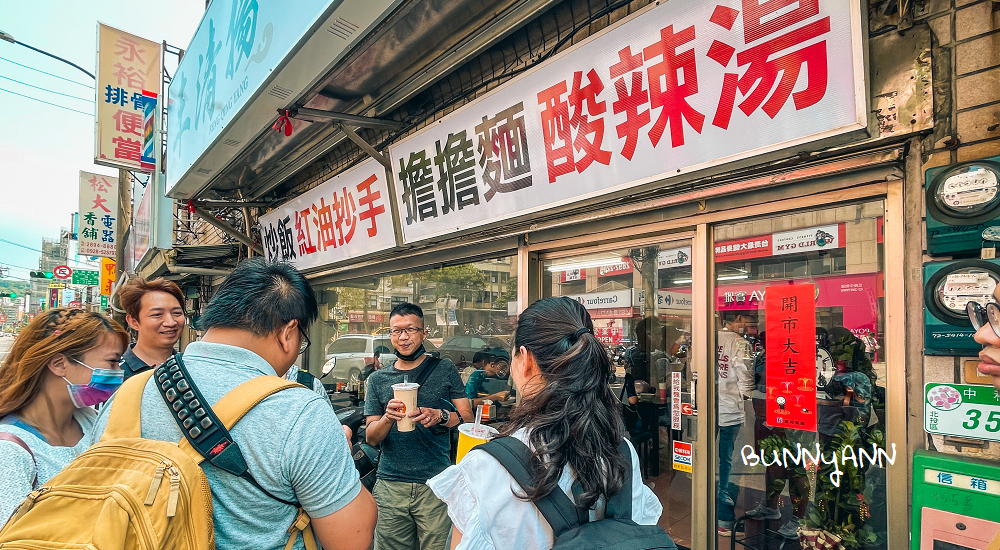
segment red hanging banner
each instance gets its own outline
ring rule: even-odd
[[[794,285],[773,285],[766,288],[765,308],[766,324],[766,377],[767,403],[766,422],[767,426],[810,431],[817,431],[815,316],[815,284]]]

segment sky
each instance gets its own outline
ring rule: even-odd
[[[0,41],[0,214],[0,266],[10,267],[10,276],[27,279],[29,269],[37,269],[39,253],[25,248],[40,249],[42,237],[58,238],[61,227],[70,227],[72,213],[78,210],[79,170],[117,177],[117,169],[94,164],[94,97],[93,80],[77,69],[16,44]],[[135,2],[119,0],[0,0],[0,29],[20,41],[68,60],[95,74],[97,23],[100,22],[147,39],[186,49],[205,11],[205,0],[172,0],[165,2]],[[10,92],[84,112],[76,112],[23,97]],[[169,70],[176,65],[176,57],[168,54],[166,63]],[[29,66],[55,76],[34,71],[13,63]]]

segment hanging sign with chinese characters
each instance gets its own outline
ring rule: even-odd
[[[80,228],[78,236],[78,255],[87,256],[116,257],[116,237],[118,202],[118,178],[80,171],[79,196]]]
[[[110,296],[113,288],[113,283],[117,280],[116,263],[114,259],[105,257],[101,259],[100,286],[102,296]]]
[[[269,261],[289,261],[299,269],[309,269],[388,249],[395,246],[384,166],[372,159],[343,174],[336,176],[259,218],[265,253]]]
[[[766,422],[767,426],[816,432],[817,425],[815,317],[815,286],[811,284],[793,285],[772,285],[766,288],[765,306],[766,332]]]
[[[97,66],[95,164],[150,172],[154,168],[151,157],[143,162],[144,141],[146,132],[144,123],[145,107],[144,93],[149,97],[155,98],[160,93],[161,73],[161,47],[158,43],[137,37],[103,24],[98,24],[98,61]]]
[[[803,0],[789,10],[789,2],[719,0],[715,2],[663,2],[557,56],[390,148],[404,240],[409,243],[516,217],[718,165],[866,128],[867,114],[859,3],[828,0]]]
[[[925,432],[984,440],[1000,441],[1000,393],[991,386],[929,383],[925,385],[924,426]]]

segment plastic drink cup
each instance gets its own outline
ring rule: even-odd
[[[403,432],[413,431],[415,427],[414,421],[407,415],[417,409],[417,399],[419,384],[413,383],[399,383],[393,385],[394,394],[394,398],[398,399],[403,402],[404,406],[402,411],[404,418],[396,422],[398,431]]]
[[[492,408],[492,404],[493,404],[492,400],[487,399],[483,401],[483,409],[482,420],[490,420],[490,416]]]
[[[667,403],[667,383],[663,382],[658,383],[659,397],[661,403]]]
[[[466,423],[459,426],[459,436],[456,457],[456,464],[460,462],[469,451],[476,446],[485,443],[490,439],[498,435],[498,431],[493,427],[482,425],[476,425],[472,423]]]

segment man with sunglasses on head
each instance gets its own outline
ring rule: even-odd
[[[979,372],[992,377],[993,384],[996,389],[1000,391],[1000,306],[995,301],[984,305],[971,301],[967,305],[967,312],[975,330],[974,340],[978,343],[985,347],[979,354],[980,362],[978,366]],[[1000,285],[994,292],[994,300],[1000,299]]]
[[[440,360],[426,354],[423,344],[426,334],[422,309],[414,304],[406,303],[396,306],[390,313],[390,336],[397,358],[393,365],[375,371],[368,377],[365,406],[367,444],[382,446],[374,494],[378,509],[378,521],[375,533],[375,550],[408,550],[416,546],[421,550],[443,550],[452,525],[445,506],[426,485],[426,481],[445,470],[450,464],[450,434],[447,429],[472,420],[471,405],[465,394],[465,388],[454,364],[447,360]],[[406,381],[419,383],[416,410],[407,410],[403,402],[395,398],[392,386]],[[396,423],[405,416],[411,417],[415,425],[413,431],[399,431]]]

